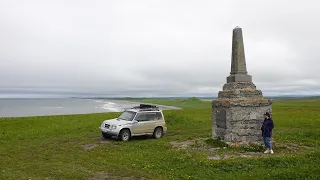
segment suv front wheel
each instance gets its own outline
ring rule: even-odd
[[[128,141],[130,139],[131,135],[129,130],[128,129],[124,129],[123,131],[122,129],[119,135],[119,139],[122,141]]]
[[[161,138],[163,134],[163,129],[160,127],[156,127],[158,128],[155,128],[153,135],[154,138],[157,139]]]

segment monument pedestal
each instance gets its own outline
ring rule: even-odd
[[[237,98],[235,99],[220,99],[212,101],[212,118],[213,122],[212,127],[212,132],[213,138],[219,138],[225,142],[229,142],[247,144],[262,144],[262,137],[260,128],[263,121],[265,112],[271,112],[271,100],[262,98]]]

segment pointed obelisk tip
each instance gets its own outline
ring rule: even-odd
[[[247,74],[246,63],[245,56],[243,39],[242,30],[240,27],[236,26],[233,30],[232,47],[231,67],[230,77],[229,75],[227,78],[227,83],[234,82],[252,82],[252,80],[251,76]]]
[[[233,33],[237,35],[238,35],[242,34],[242,29],[238,26],[237,26],[233,29]],[[242,36],[243,35],[241,35],[241,36]]]

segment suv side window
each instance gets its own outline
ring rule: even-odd
[[[160,112],[148,112],[147,115],[147,119],[150,121],[158,120],[162,120],[162,116]]]
[[[140,114],[139,112],[135,118],[135,120],[140,121],[147,121],[147,116],[145,112],[140,112]]]
[[[156,112],[156,119],[159,120],[163,120],[163,118],[162,113],[158,112]]]

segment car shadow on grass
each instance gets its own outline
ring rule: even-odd
[[[129,142],[132,141],[139,141],[148,140],[155,139],[152,136],[148,135],[143,135],[139,136],[134,136],[130,138]],[[117,138],[119,137],[114,136],[110,138],[105,138],[101,136],[102,137],[97,138],[98,141],[100,141],[100,143],[115,142],[122,142]]]

